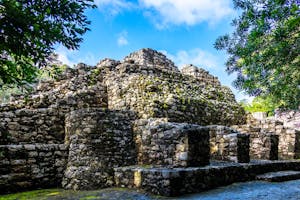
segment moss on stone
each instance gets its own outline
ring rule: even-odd
[[[168,104],[164,103],[163,105],[163,109],[166,110],[169,108]]]

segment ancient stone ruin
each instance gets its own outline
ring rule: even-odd
[[[283,122],[283,125],[290,128],[295,129],[300,131],[300,105],[299,108],[296,110],[283,111],[277,110],[275,114],[275,120],[277,120]]]
[[[181,71],[165,55],[150,49],[142,49],[129,55],[120,61],[105,58],[94,67],[79,63],[76,68],[67,68],[57,79],[41,81],[30,96],[18,96],[0,107],[0,191],[6,193],[27,189],[57,187],[76,190],[95,189],[114,186],[139,188],[157,194],[171,196],[200,191],[238,181],[253,180],[256,175],[266,172],[300,168],[299,161],[279,161],[249,162],[254,159],[270,160],[299,158],[299,132],[293,129],[287,129],[277,122],[267,124],[257,121],[247,125],[245,112],[236,101],[232,91],[227,87],[221,85],[218,79],[204,70],[191,65],[184,66]]]

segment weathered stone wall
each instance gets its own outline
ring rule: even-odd
[[[214,86],[187,75],[183,75],[178,72],[171,72],[165,71],[155,68],[148,68],[128,63],[122,63],[115,68],[111,75],[106,80],[106,85],[108,86],[109,106],[110,109],[129,109],[135,111],[139,118],[168,118],[170,122],[178,122],[195,123],[201,125],[217,124],[226,125],[241,124],[245,123],[245,118],[244,111],[235,100],[233,94],[227,87],[219,86]]]
[[[262,174],[267,172],[289,170],[300,170],[300,161],[278,161],[272,162],[268,162],[254,163],[245,163],[241,164],[237,163],[228,163],[226,164],[222,163],[204,167],[190,168],[150,168],[139,166],[121,167],[115,169],[115,178],[116,186],[141,189],[151,193],[166,196],[177,196],[189,193],[194,193],[230,184],[236,182],[240,182],[254,180],[257,174]]]
[[[250,141],[249,139],[249,135],[245,134],[241,134],[236,132],[230,128],[229,127],[219,126],[206,126],[209,130],[210,136],[210,155],[211,159],[215,160],[230,161],[243,163],[247,163],[250,161],[249,152],[249,145]]]
[[[253,127],[249,125],[243,125],[241,126],[233,126],[233,128],[242,133],[251,135],[250,136],[250,158],[253,159],[277,160],[279,152],[278,153],[279,143],[279,135],[277,135],[271,132],[266,132],[262,129],[257,127]]]
[[[46,80],[41,82],[33,93],[27,97],[18,96],[14,101],[7,105],[5,110],[10,110],[24,108],[46,108],[50,107],[58,109],[60,113],[65,114],[73,110],[90,107],[108,107],[111,109],[117,109],[132,110],[136,112],[139,118],[160,118],[167,117],[170,121],[179,122],[196,123],[201,125],[214,124],[232,125],[244,123],[245,119],[243,110],[235,100],[234,96],[229,88],[220,85],[220,82],[214,77],[204,70],[198,69],[194,66],[188,66],[184,68],[182,74],[177,68],[172,61],[168,60],[164,55],[156,51],[149,49],[143,49],[127,56],[122,62],[109,59],[104,59],[95,67],[88,66],[84,64],[80,64],[74,69],[69,68],[54,80]]]
[[[125,57],[123,61],[129,63],[137,65],[144,66],[151,69],[152,68],[160,69],[165,71],[172,72],[179,72],[178,68],[177,68],[171,60],[167,59],[165,55],[152,49],[146,48],[147,49],[142,49],[138,51],[132,53]]]
[[[246,125],[233,126],[233,128],[241,132],[250,134],[252,139],[257,138],[254,140],[250,140],[256,143],[251,146],[252,152],[257,152],[255,157],[260,158],[264,157],[263,148],[267,153],[270,145],[267,141],[272,141],[272,143],[276,143],[275,135],[271,137],[274,138],[271,140],[268,133],[272,133],[273,134],[278,135],[278,159],[295,159],[300,158],[300,131],[288,127],[284,127],[282,122],[275,120],[268,119],[262,120],[258,120],[253,118],[249,118]],[[257,156],[260,154],[262,156]]]
[[[251,113],[252,117],[257,120],[263,120],[267,118],[267,113],[265,112],[253,112],[255,113]]]
[[[181,70],[182,74],[191,76],[202,82],[215,86],[221,86],[221,84],[217,77],[215,77],[209,74],[209,72],[204,70],[204,69],[199,68],[193,65],[185,65]]]
[[[59,144],[64,142],[64,118],[62,114],[57,109],[53,108],[42,108],[34,109],[22,108],[24,109],[13,110],[2,112],[0,112],[0,124],[3,128],[3,134],[0,135],[0,144],[26,144],[43,143],[45,144],[50,143],[55,144]]]
[[[68,151],[68,145],[64,145],[65,133],[65,115],[71,111],[81,108],[92,107],[107,107],[107,96],[106,87],[103,86],[101,77],[95,69],[84,65],[79,65],[76,69],[69,68],[55,80],[44,80],[38,85],[32,95],[26,96],[17,96],[9,103],[0,106],[0,153],[2,157],[0,164],[0,171],[1,179],[0,184],[1,192],[9,192],[32,188],[61,186],[62,179],[66,166]]]
[[[120,111],[112,111],[104,109],[83,109],[81,110],[73,111],[66,117],[66,144],[69,145],[69,152],[67,168],[65,172],[63,184],[64,188],[77,190],[82,189],[94,189],[112,186],[114,185],[113,170],[114,167],[132,165],[136,163],[136,156],[132,130],[132,121],[135,117],[132,112]]]
[[[107,93],[106,88],[102,82],[102,77],[97,69],[83,64],[78,64],[77,69],[68,68],[55,80],[45,80],[40,82],[30,96],[16,96],[10,103],[0,105],[0,127],[2,127],[5,137],[8,137],[7,141],[16,144],[19,143],[33,142],[44,143],[63,143],[64,137],[64,115],[73,110],[90,107],[107,108]],[[0,141],[5,140],[0,137]]]
[[[38,108],[36,109],[23,108],[15,110],[8,110],[0,113],[0,124],[1,128],[0,141],[0,193],[14,192],[26,189],[35,188],[39,188],[56,187],[61,185],[63,173],[65,169],[67,156],[67,146],[63,145],[65,136],[64,129],[64,116],[55,108]]]
[[[275,114],[275,119],[283,122],[284,124],[284,126],[291,128],[296,129],[300,131],[300,107],[298,110],[282,111],[278,110]]]
[[[272,133],[254,133],[250,134],[250,139],[252,142],[250,147],[250,151],[253,159],[258,159],[277,160],[278,158],[278,152],[279,140],[279,136]]]
[[[100,73],[95,67],[91,67],[84,64],[78,64],[75,69],[71,68],[67,68],[63,73],[54,80],[42,80],[37,86],[30,96],[16,96],[11,102],[0,108],[1,111],[12,110],[23,108],[48,108],[50,107],[59,109],[59,112],[64,114],[69,112],[73,110],[90,107],[107,107],[107,92],[105,87],[102,82],[103,78]]]
[[[207,128],[196,125],[181,123],[171,123],[164,119],[148,119],[136,121],[135,125],[136,143],[138,156],[138,164],[145,165],[154,165],[180,167],[202,166],[209,164],[209,134]]]
[[[60,144],[25,144],[23,145],[0,145],[0,193],[4,193],[15,192],[26,189],[35,188],[42,188],[57,187],[61,186],[61,183],[66,164],[66,159],[68,154],[67,150],[67,146]]]

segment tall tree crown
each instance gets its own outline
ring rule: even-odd
[[[36,76],[37,66],[42,66],[53,51],[54,49],[53,45],[57,44],[61,44],[69,49],[78,49],[84,33],[89,30],[88,26],[90,22],[87,18],[84,12],[87,8],[94,8],[93,0],[6,0],[1,0],[0,5],[0,84],[11,83],[20,83],[23,81],[32,82]]]
[[[232,21],[232,24],[235,28],[234,32],[220,37],[216,40],[215,45],[216,49],[221,50],[226,50],[230,56],[226,63],[228,73],[237,73],[237,78],[234,82],[235,87],[251,95],[258,96],[271,96],[274,101],[281,102],[284,107],[291,108],[299,107],[300,101],[300,0],[234,0],[234,5],[236,9],[241,10],[240,16]]]

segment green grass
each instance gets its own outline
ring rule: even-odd
[[[16,194],[11,194],[0,196],[0,200],[30,200],[46,200],[50,197],[59,197],[63,191],[62,189],[45,189],[41,190],[37,190],[25,192],[15,193]]]
[[[93,196],[89,196],[81,197],[80,200],[93,200],[102,199],[104,198],[97,196],[99,197],[95,196],[91,195]]]
[[[133,190],[125,188],[107,188],[105,189],[96,190],[90,191],[77,191],[58,189],[44,189],[25,192],[21,192],[13,194],[4,195],[0,196],[0,200],[62,200],[60,199],[69,200],[89,200],[120,199],[133,200],[140,199],[136,196],[143,197],[145,194],[136,192]],[[153,196],[153,199],[161,199],[157,196]],[[145,198],[140,198],[143,199]]]

